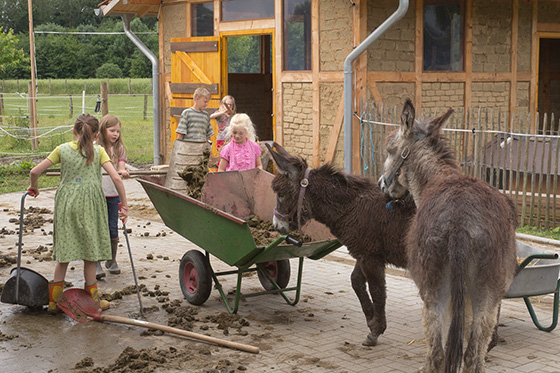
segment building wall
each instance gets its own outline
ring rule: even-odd
[[[319,3],[319,21],[320,55],[319,59],[320,71],[342,71],[345,58],[352,50],[352,7],[351,2],[347,1],[333,0],[321,0]]]
[[[383,98],[383,104],[389,107],[393,107],[395,106],[399,107],[403,105],[405,99],[409,98],[414,101],[415,97],[415,84],[410,82],[394,83],[396,82],[390,82],[386,83],[377,83],[377,88]]]
[[[414,72],[415,50],[415,16],[416,2],[413,0],[409,4],[409,9],[404,17],[397,23],[383,34],[379,39],[375,41],[367,52],[368,56],[368,71],[391,71]],[[392,0],[378,0],[374,1],[368,1],[367,8],[368,16],[367,25],[368,35],[378,27],[397,9],[399,3]]]
[[[300,155],[307,159],[310,165],[313,153],[313,130],[312,83],[288,82],[282,84],[283,94],[283,103],[284,113],[283,122],[284,146],[289,153]]]
[[[540,0],[538,3],[538,23],[560,23],[560,4],[556,1],[547,1]]]
[[[509,109],[509,102],[510,82],[472,82],[472,92],[471,96],[472,106],[474,108],[480,107],[507,112]]]
[[[464,83],[460,82],[434,82],[432,83],[423,83],[422,88],[422,108],[425,110],[435,109],[444,110],[450,107],[452,107],[456,109],[464,106]]]
[[[320,87],[320,149],[319,151],[321,164],[325,162],[326,153],[334,126],[338,108],[342,97],[343,97],[343,84],[338,82],[334,83],[322,83]],[[334,157],[333,162],[338,168],[343,168],[344,138],[343,128],[339,135]]]
[[[518,26],[518,45],[517,58],[518,72],[531,72],[531,45],[532,23],[532,8],[530,2],[520,1],[519,3]]]
[[[472,66],[472,72],[509,72],[511,69],[511,56],[510,58],[511,44],[512,1],[500,1],[498,6],[495,1],[479,0],[474,0],[472,7],[473,21]]]

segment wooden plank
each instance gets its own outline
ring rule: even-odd
[[[513,0],[512,18],[511,51],[511,74],[510,91],[509,110],[510,116],[516,112],[517,104],[517,83],[516,79],[515,79],[518,67],[517,65],[518,43],[518,30],[519,26],[518,22],[519,16],[519,0]],[[513,125],[512,123],[509,125]]]
[[[284,145],[283,126],[283,77],[282,69],[283,33],[281,32],[283,25],[283,18],[279,15],[283,14],[283,1],[275,1],[275,13],[276,15],[273,26],[276,30],[274,33],[274,43],[275,52],[273,65],[274,69],[273,79],[275,80],[274,95],[274,104],[275,110],[273,130],[274,130],[274,138],[280,145]],[[314,2],[318,2],[320,0],[312,0],[312,7],[314,6]]]
[[[560,24],[556,23],[537,23],[537,32],[547,32],[560,33]]]
[[[189,42],[172,42],[170,46],[171,50],[171,53],[180,52],[185,52],[189,53],[196,52],[218,52],[218,41],[191,41]]]
[[[342,128],[344,113],[344,98],[342,95],[339,105],[335,119],[334,126],[333,124],[333,129],[330,134],[329,142],[326,153],[324,163],[329,163],[333,161],[336,149],[337,144],[340,134]]]
[[[414,70],[415,94],[414,101],[417,112],[421,112],[422,106],[422,90],[423,68],[423,0],[417,0],[416,4],[415,25],[415,55]]]
[[[209,79],[205,73],[196,63],[189,55],[184,52],[176,52],[176,54],[186,66],[190,68],[192,73],[203,83],[208,84],[212,84],[213,82]]]
[[[538,20],[538,0],[532,0],[532,8],[531,53],[531,78],[530,85],[529,108],[531,116],[530,130],[534,134],[536,128],[535,117],[537,110],[537,101],[538,87],[537,82],[538,66],[539,40],[537,28]]]
[[[230,33],[233,32],[237,32],[241,35],[246,35],[248,32],[248,30],[267,29],[275,28],[275,19],[259,19],[242,21],[238,21],[220,22],[220,33],[226,32]],[[282,10],[281,12],[275,14],[282,14]],[[281,18],[280,16],[275,18]],[[276,30],[281,30],[281,28],[279,29]]]
[[[315,0],[312,4],[311,15],[311,34],[312,52],[311,56],[312,82],[312,142],[313,146],[312,155],[312,163],[314,168],[318,167],[320,163],[320,108],[321,104],[320,99],[320,83],[318,78],[320,69],[319,48],[320,39],[319,38],[319,2]]]
[[[473,21],[472,2],[466,2],[465,33],[464,37],[465,39],[464,64],[464,68],[466,75],[465,79],[464,94],[464,108],[471,108],[472,98],[471,99],[472,92],[472,55],[473,33]]]
[[[175,94],[193,94],[196,89],[200,87],[206,88],[212,94],[219,94],[219,84],[215,83],[211,84],[193,83],[171,83],[170,86],[171,92]]]
[[[367,53],[364,53],[358,57],[355,65],[356,69],[355,87],[353,104],[353,108],[352,112],[359,112],[359,99],[364,98],[367,87]],[[369,34],[367,28],[367,0],[355,1],[355,7],[357,14],[355,12],[354,33],[355,46],[359,45]],[[361,174],[361,135],[361,125],[360,120],[355,116],[351,115],[352,125],[352,136],[353,141],[352,146],[351,153],[353,169],[352,171],[357,174]]]
[[[383,102],[381,95],[378,89],[375,81],[369,81],[369,87],[375,102],[378,104],[382,104]]]
[[[170,115],[180,117],[183,111],[189,107],[170,107]],[[214,113],[217,109],[218,108],[213,108],[207,107],[207,108],[203,110],[205,111],[209,114],[210,114]]]

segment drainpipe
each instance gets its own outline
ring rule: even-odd
[[[352,173],[352,112],[353,90],[353,71],[352,67],[353,63],[367,48],[405,15],[408,9],[409,0],[399,0],[399,4],[398,9],[377,28],[347,56],[344,62],[344,86],[343,90],[344,98],[344,169],[346,173]]]
[[[130,22],[133,17],[133,14],[123,14],[122,16],[124,31],[127,36],[152,63],[152,80],[153,88],[152,86],[153,96],[153,121],[154,137],[153,141],[154,147],[154,165],[159,165],[160,157],[160,150],[159,146],[160,142],[159,133],[160,135],[159,112],[159,76],[158,59],[150,50],[130,29]]]

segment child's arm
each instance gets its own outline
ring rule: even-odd
[[[39,196],[38,182],[39,176],[54,164],[51,160],[45,159],[30,171],[30,186],[28,190],[33,197]]]
[[[227,113],[228,112],[224,109],[222,110],[220,110],[216,111],[209,116],[211,117],[209,118],[214,119],[222,115]]]
[[[125,188],[124,189],[124,184],[121,178],[117,172],[114,168],[110,161],[103,163],[103,167],[108,174],[111,178],[118,192],[120,199],[121,204],[121,208],[119,211],[119,217],[123,222],[125,224],[127,220],[128,214],[128,207]]]
[[[258,168],[262,170],[263,168],[262,162],[260,157],[259,155],[256,159],[256,168]]]
[[[225,171],[228,165],[228,161],[226,159],[222,158],[220,158],[220,164],[219,162],[218,172],[222,172]]]
[[[130,176],[130,174],[128,170],[126,169],[124,160],[119,160],[117,166],[117,172],[125,179],[129,178]]]

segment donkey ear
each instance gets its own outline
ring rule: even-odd
[[[272,146],[267,143],[265,144],[273,159],[277,167],[277,171],[281,173],[288,174],[293,173],[293,174],[297,173],[297,168],[290,162],[288,158],[292,156],[283,148],[275,142],[273,142]]]
[[[411,131],[414,124],[414,121],[416,116],[414,107],[411,100],[407,98],[404,104],[402,113],[401,114],[401,128],[406,131]]]
[[[432,133],[439,132],[439,131],[449,118],[454,112],[453,108],[449,108],[447,112],[438,117],[434,118],[429,122],[428,127],[429,132]]]

